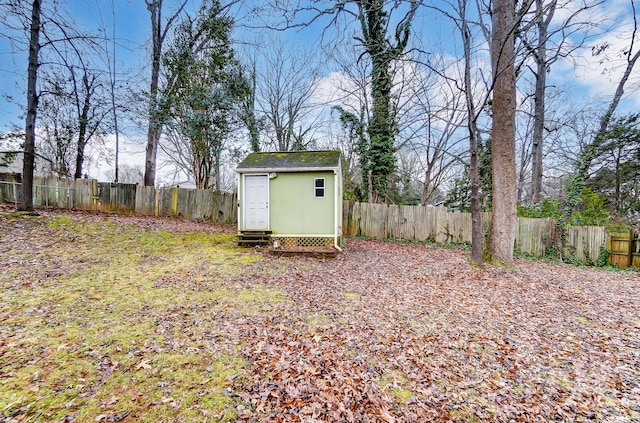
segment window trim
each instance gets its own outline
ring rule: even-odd
[[[326,196],[326,178],[322,177],[318,178],[314,178],[314,198],[325,198]],[[318,181],[322,181],[322,186],[318,186]],[[321,195],[319,195],[319,192],[321,192]]]

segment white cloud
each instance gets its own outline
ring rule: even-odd
[[[566,83],[575,82],[577,95],[584,95],[589,99],[609,99],[613,96],[626,67],[627,59],[623,52],[628,51],[633,31],[633,15],[628,1],[622,0],[611,0],[600,6],[607,9],[598,10],[599,15],[603,22],[603,26],[610,25],[610,29],[598,36],[589,40],[585,46],[574,54],[571,60],[567,59],[559,60],[553,67],[553,76]],[[636,67],[625,88],[626,107],[640,107],[640,68]],[[636,35],[633,55],[640,47],[640,36]],[[607,46],[605,50],[597,55],[592,54],[598,46]]]

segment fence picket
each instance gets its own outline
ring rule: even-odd
[[[361,203],[345,201],[343,226],[345,235],[381,238],[397,238],[411,240],[462,243],[471,243],[471,213],[450,212],[444,207],[433,207]],[[518,218],[516,237],[516,250],[525,253],[537,256],[544,256],[555,240],[555,221],[547,219]],[[567,252],[574,251],[577,257],[583,261],[598,259],[601,247],[606,244],[607,235],[604,227],[568,227],[569,232]],[[483,228],[487,228],[490,221],[490,213],[483,213]]]
[[[76,180],[53,177],[44,178],[34,177],[34,194],[38,199],[38,205],[100,211],[162,216],[181,216],[185,218],[230,222],[237,222],[237,202],[235,194],[182,188],[159,188],[122,184],[99,183],[94,180]],[[451,213],[444,207],[432,207],[377,204],[343,201],[343,235],[459,243],[471,242],[471,213]],[[515,246],[516,250],[536,256],[544,256],[553,243],[555,236],[555,221],[548,219],[518,218]],[[598,260],[602,248],[610,239],[604,227],[569,227],[565,256],[573,254],[581,260]],[[0,202],[15,203],[19,202],[19,174],[0,174]],[[640,251],[628,251],[630,260],[634,266],[640,265]],[[485,232],[491,215],[483,212],[483,228]],[[637,241],[628,242],[629,248],[640,250]]]

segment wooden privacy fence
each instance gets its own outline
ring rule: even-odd
[[[237,222],[237,203],[235,194],[208,190],[177,188],[164,188],[146,187],[134,184],[123,184],[103,183],[87,179],[76,180],[53,177],[34,177],[34,206],[56,207],[80,210],[127,214],[134,214],[183,217],[189,219],[200,219],[233,223]],[[19,204],[21,192],[20,174],[0,174],[0,202]]]
[[[161,188],[147,187],[138,185],[136,193],[135,204],[136,213],[145,215],[166,216],[178,216],[190,219],[199,219],[233,223],[237,222],[237,199],[236,194],[224,192],[199,189],[173,188]]]
[[[359,236],[368,236],[378,238],[395,238],[411,240],[460,243],[471,243],[471,213],[449,212],[446,207],[404,206],[363,203],[344,201],[343,231],[346,235]],[[556,228],[554,221],[549,219],[518,218],[515,245],[516,251],[542,257],[553,245]],[[582,261],[598,260],[602,247],[606,245],[607,235],[604,227],[569,227],[565,256],[574,255]],[[490,213],[483,213],[483,226],[486,232],[490,218]]]
[[[378,238],[395,238],[402,239],[427,240],[442,243],[460,243],[471,242],[471,215],[467,213],[451,213],[444,207],[404,206],[368,203],[363,203],[344,201],[343,206],[343,229],[346,234],[354,236],[368,236]],[[489,215],[483,213],[483,220],[488,221]]]
[[[75,180],[53,177],[35,177],[34,182],[34,205],[103,212],[160,216],[171,216],[233,223],[237,222],[237,199],[235,194],[194,189],[146,187],[134,184],[100,183],[94,180],[84,179]],[[471,243],[471,213],[451,213],[444,207],[405,206],[363,203],[345,201],[343,209],[343,231],[345,235],[414,240],[444,243]],[[583,261],[597,261],[604,246],[612,252],[610,261],[619,265],[640,267],[640,241],[637,234],[629,233],[608,235],[603,227],[575,227],[568,227],[567,247],[564,253],[565,257],[572,255]],[[516,251],[543,257],[553,245],[556,227],[552,219],[518,218],[515,245]],[[0,202],[18,204],[20,193],[20,174],[0,174]],[[482,218],[485,231],[488,227],[491,214],[485,213]]]
[[[49,177],[34,177],[33,190],[33,206],[53,207],[84,210],[95,210],[97,185],[95,180],[83,179],[74,180],[70,179],[59,178],[53,176]],[[18,204],[21,194],[21,175],[12,173],[0,173],[0,202],[11,203]]]
[[[610,262],[618,265],[622,267],[634,266],[640,268],[640,232],[627,231],[625,232],[618,232],[609,234],[609,237],[607,247],[610,252]]]

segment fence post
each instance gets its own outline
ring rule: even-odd
[[[178,214],[178,187],[174,187],[173,189],[172,187],[172,214],[175,216],[179,215]]]
[[[640,231],[636,232],[633,236],[632,245],[632,251],[631,258],[632,262],[631,264],[633,267],[640,268]]]
[[[156,217],[159,216],[159,188],[155,188],[155,215]]]
[[[16,208],[18,207],[18,203],[17,188],[17,183],[14,181],[12,181],[12,187],[13,191],[14,203]]]

